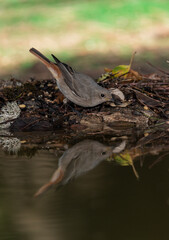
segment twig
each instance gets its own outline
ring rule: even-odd
[[[164,71],[164,70],[161,69],[155,66],[149,62],[147,60],[147,64],[161,72],[167,75],[169,75],[169,73]]]
[[[162,160],[163,160],[163,157],[169,154],[169,152],[166,153],[161,156],[149,166],[149,169],[151,169],[151,168]]]
[[[5,123],[11,122],[17,119],[18,118],[13,118],[15,119],[10,119],[3,122],[0,122],[0,126],[2,124],[7,124]]]
[[[36,119],[36,120],[28,124],[21,129],[22,130],[23,130],[28,127],[34,124],[35,123],[36,123],[42,120],[43,119]]]

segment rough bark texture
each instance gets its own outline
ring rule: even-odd
[[[63,103],[64,96],[61,94],[56,85],[55,80],[46,80],[38,81],[31,79],[24,83],[15,79],[1,84],[0,91],[0,108],[4,106],[8,102],[16,101],[21,110],[21,114],[18,118],[13,120],[11,127],[11,131],[44,131],[48,130],[62,129],[86,132],[113,132],[117,133],[131,128],[144,129],[148,127],[153,126],[161,122],[161,121],[166,122],[169,115],[169,80],[168,76],[151,75],[146,77],[144,76],[131,77],[131,72],[128,78],[113,78],[110,72],[99,84],[107,88],[118,88],[124,93],[126,100],[120,105],[115,105],[111,103],[107,103],[91,108],[83,108],[69,102],[66,104]]]

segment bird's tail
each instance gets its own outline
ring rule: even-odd
[[[52,177],[50,181],[46,184],[41,187],[35,194],[34,197],[37,197],[42,194],[46,191],[52,186],[59,183],[63,179],[64,175],[64,172],[60,166],[55,172]]]
[[[51,63],[51,61],[36,49],[35,48],[31,48],[29,51],[38,58],[39,58],[41,62],[45,64],[45,65],[49,67]]]
[[[42,63],[46,65],[46,66],[52,74],[56,80],[60,80],[58,79],[62,78],[62,73],[59,67],[60,66],[58,66],[54,63],[51,61],[36,49],[35,48],[31,48],[29,51],[39,59]]]

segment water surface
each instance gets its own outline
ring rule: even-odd
[[[0,165],[0,239],[11,239],[15,240],[22,239],[41,240],[45,239],[74,240],[84,239],[101,240],[105,239],[156,240],[167,240],[169,237],[169,230],[168,226],[169,218],[169,164],[167,152],[167,145],[161,147],[162,151],[158,149],[161,145],[155,147],[147,145],[143,148],[136,148],[128,145],[127,140],[118,139],[118,142],[100,142],[94,139],[78,141],[70,146],[65,144],[61,147],[45,147],[45,143],[41,148],[35,150],[32,144],[26,144],[24,148],[25,154],[21,149],[26,143],[18,138],[22,145],[15,151],[15,149],[10,150],[4,143],[5,140],[1,138]],[[51,187],[35,198],[34,196],[42,186],[48,183],[55,172],[53,179],[54,183]],[[125,156],[135,156],[132,158],[133,166],[130,159],[128,165],[125,158]],[[63,170],[61,175],[57,175],[59,166]],[[139,179],[135,176],[137,172]]]

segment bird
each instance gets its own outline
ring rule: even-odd
[[[93,140],[86,139],[86,140],[81,141],[68,149],[63,154],[60,158],[58,164],[58,168],[53,174],[49,182],[44,185],[38,190],[34,196],[36,197],[42,194],[47,190],[54,185],[58,185],[59,184],[63,185],[68,183],[70,180],[84,174],[84,173],[89,171],[96,167],[98,164],[110,156],[112,153],[113,148],[111,146],[107,146],[97,141]]]
[[[95,140],[90,139],[86,139],[77,143],[71,147],[67,149],[59,159],[58,162],[58,167],[52,176],[48,183],[44,184],[35,194],[34,196],[37,197],[44,193],[46,191],[51,187],[55,185],[59,186],[60,185],[64,185],[68,183],[71,179],[76,178],[92,170],[93,169],[103,161],[109,158],[113,153],[118,154],[124,150],[126,146],[126,140],[124,140],[117,145],[113,146],[107,146]]]
[[[77,72],[71,67],[65,63],[62,62],[52,54],[51,54],[55,62],[51,61],[35,48],[31,48],[29,51],[39,59],[48,69],[56,80],[57,85],[60,90],[67,99],[76,104],[83,107],[94,107],[105,102],[115,101],[114,100],[114,93],[112,96],[111,92],[107,89],[102,87],[95,82],[94,79],[89,76],[82,73]]]

